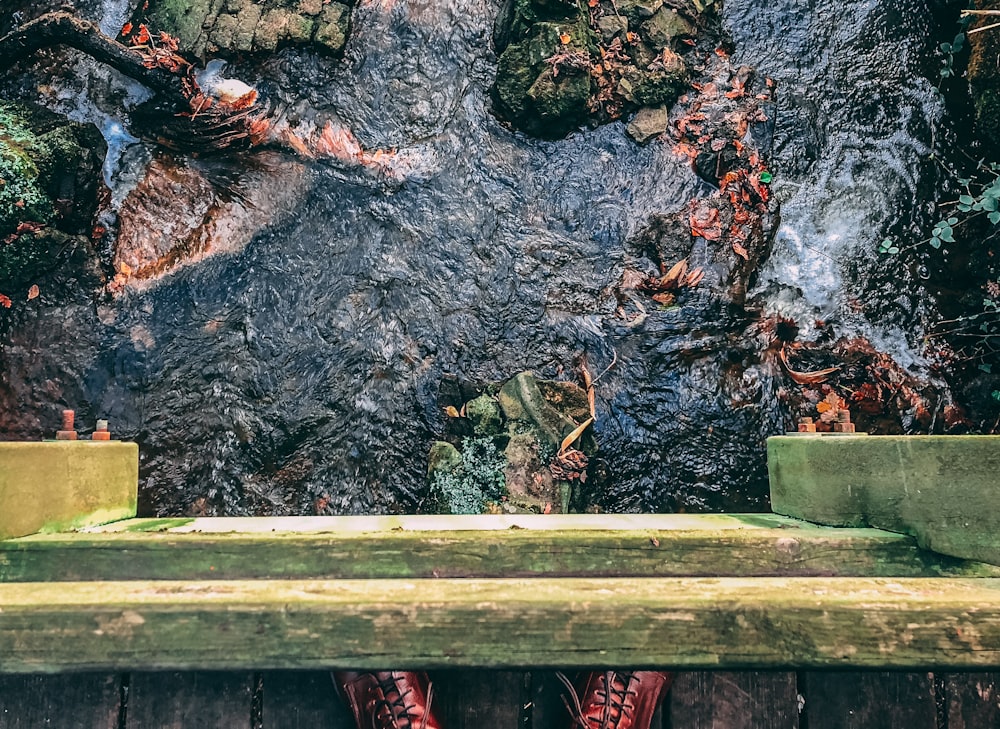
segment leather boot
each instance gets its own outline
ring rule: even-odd
[[[574,692],[567,704],[574,715],[570,729],[650,729],[653,714],[665,697],[673,678],[671,673],[652,671],[608,671],[581,674],[574,687]]]
[[[333,672],[334,681],[340,693],[351,708],[359,729],[442,729],[442,725],[431,711],[432,690],[426,673],[416,672],[392,671],[388,672]]]

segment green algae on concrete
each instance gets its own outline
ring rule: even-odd
[[[138,476],[138,447],[135,443],[88,441],[54,441],[33,443],[11,442],[0,443],[0,540],[37,533],[64,531],[133,517],[136,512]]]
[[[1000,436],[797,436],[768,438],[768,462],[773,510],[780,514],[832,526],[868,526],[913,535],[921,547],[946,555],[1000,565],[1000,511],[995,507],[1000,489]]]

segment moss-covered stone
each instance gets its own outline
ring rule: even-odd
[[[154,30],[163,30],[177,37],[183,50],[197,55],[216,54],[256,53],[273,51],[283,44],[311,45],[326,53],[338,54],[343,50],[349,28],[350,8],[348,3],[311,0],[152,0],[148,8],[133,17],[133,23],[145,22]]]
[[[314,39],[316,43],[321,44],[331,52],[339,53],[345,46],[349,29],[350,8],[343,4],[334,2],[324,7],[318,23]]]
[[[670,47],[677,39],[694,36],[695,30],[693,26],[673,9],[662,7],[648,20],[643,23],[641,27],[647,40],[656,47],[662,48]]]
[[[536,22],[515,42],[506,47],[499,59],[495,95],[499,110],[517,127],[539,136],[559,137],[586,121],[591,88],[589,71],[591,55],[596,52],[596,34],[591,30],[585,13],[578,6],[576,16],[561,22],[549,20]]]
[[[41,108],[24,106],[0,101],[0,236],[7,236],[22,222],[50,223],[59,215],[60,226],[72,232],[77,232],[87,227],[96,203],[96,187],[105,144],[96,128],[68,121]],[[57,211],[56,201],[62,201],[66,208]]]

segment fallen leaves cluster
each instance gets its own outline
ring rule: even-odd
[[[692,288],[698,285],[704,277],[704,270],[700,267],[688,271],[687,259],[683,259],[665,272],[661,271],[662,275],[658,277],[652,276],[647,278],[636,287],[640,290],[652,294],[651,298],[661,304],[667,306],[672,305],[676,299],[676,292],[683,288]]]

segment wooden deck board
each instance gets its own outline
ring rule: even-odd
[[[133,520],[82,533],[39,535],[0,542],[0,582],[43,581],[175,579],[336,579],[361,578],[581,576],[901,576],[1000,576],[1000,567],[942,557],[918,549],[913,538],[878,530],[823,527],[783,517],[762,515],[556,515],[507,517],[332,517],[253,519],[225,518],[174,520]]]
[[[805,672],[804,677],[805,710],[809,729],[937,729],[937,718],[932,675],[925,672],[916,673],[882,672],[859,673],[833,672]]]
[[[244,672],[233,673],[193,671],[189,672],[140,672],[131,674],[127,710],[126,729],[190,729],[194,727],[210,727],[214,729],[251,729],[251,702],[253,691],[252,674]]]
[[[1000,580],[947,578],[671,578],[543,579],[513,579],[56,583],[10,583],[0,585],[0,672],[124,669],[421,668],[475,667],[672,666],[678,668],[917,668],[930,666],[972,669],[1000,666]]]
[[[337,696],[329,671],[272,671],[263,673],[263,694],[262,721],[264,729],[356,729],[353,717],[341,699]]]
[[[719,726],[728,729],[795,729],[799,726],[798,715],[796,674],[792,672],[740,672],[715,671],[711,672],[686,672],[678,674],[667,703],[670,729],[714,729]]]
[[[115,729],[119,728],[120,688],[120,676],[102,673],[83,673],[54,675],[0,675],[0,729]]]

